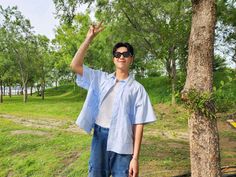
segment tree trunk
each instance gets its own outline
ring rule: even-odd
[[[176,82],[176,62],[174,58],[174,49],[175,51],[174,47],[173,47],[170,60],[171,62],[171,77],[172,93],[172,105],[175,105],[176,101],[175,102],[175,98]]]
[[[56,79],[56,90],[58,87],[58,79]]]
[[[175,46],[171,46],[173,47],[170,47],[168,52],[169,54],[169,56],[166,62],[166,67],[168,74],[169,77],[171,81],[172,94],[172,98],[171,101],[172,105],[175,105],[176,101],[175,100],[176,82],[176,62],[174,56]]]
[[[27,81],[26,83],[25,81],[23,87],[24,87],[23,91],[24,89],[23,93],[24,91],[23,102],[26,103],[28,98],[28,97],[27,93],[28,95],[27,90]]]
[[[6,85],[4,81],[3,86],[3,96],[6,96]]]
[[[40,89],[41,85],[39,84],[36,85],[37,92],[37,96],[41,96],[40,93]]]
[[[31,84],[30,90],[30,94],[32,97],[33,91],[33,86]]]
[[[44,92],[45,94],[45,81],[43,81],[41,85],[41,93],[42,99],[43,101],[45,97]]]
[[[2,80],[0,80],[0,103],[3,103],[3,93]]]
[[[10,83],[9,85],[9,95],[10,99],[12,95],[12,87]]]
[[[215,0],[192,0],[192,10],[193,8],[192,21],[191,32],[189,42],[189,50],[187,68],[187,76],[185,85],[182,93],[188,93],[189,90],[193,89],[199,92],[206,92],[210,94],[212,92],[213,82],[213,66],[212,66],[214,54],[214,34],[216,17],[215,6]],[[220,158],[219,139],[216,119],[209,117],[202,113],[200,109],[193,111],[190,117],[189,122],[190,144],[190,149],[191,169],[192,177],[221,177],[220,162]],[[215,115],[214,109],[210,110]]]
[[[22,86],[21,87],[20,95],[23,95],[24,93],[24,85]]]

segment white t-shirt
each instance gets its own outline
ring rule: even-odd
[[[103,101],[99,110],[98,116],[95,123],[102,127],[107,128],[111,127],[110,126],[111,121],[112,117],[113,104],[115,96],[120,84],[118,83],[120,82],[116,82],[116,83],[109,91],[105,97]]]

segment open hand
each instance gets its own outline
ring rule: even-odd
[[[88,32],[87,31],[87,36],[86,37],[90,40],[91,40],[100,32],[105,28],[102,26],[102,22],[101,21],[98,25],[94,25],[96,24],[90,26],[90,28]]]

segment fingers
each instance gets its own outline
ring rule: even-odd
[[[86,37],[90,39],[90,40],[94,38],[97,34],[103,30],[104,30],[104,27],[102,25],[103,22],[101,21],[98,25],[94,24],[91,24],[88,33],[87,31],[87,36]]]
[[[132,177],[132,171],[133,170],[129,169],[129,177]]]
[[[102,26],[103,20],[98,24],[97,28],[100,28]]]
[[[96,23],[92,24],[93,29],[94,29],[100,32],[103,28],[104,30],[104,27],[102,25],[103,21],[101,21],[98,25],[94,24]]]
[[[138,177],[138,172],[132,168],[129,168],[129,177]]]
[[[129,177],[132,177],[133,173],[133,169],[131,164],[130,163],[129,170]]]
[[[138,177],[138,172],[133,169],[134,168],[130,168],[129,171],[129,177]]]
[[[100,32],[104,30],[105,28],[106,27],[101,27],[100,30],[99,28],[97,32]]]

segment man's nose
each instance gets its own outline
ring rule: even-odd
[[[120,58],[124,59],[124,57],[125,59],[124,54],[121,54]]]

